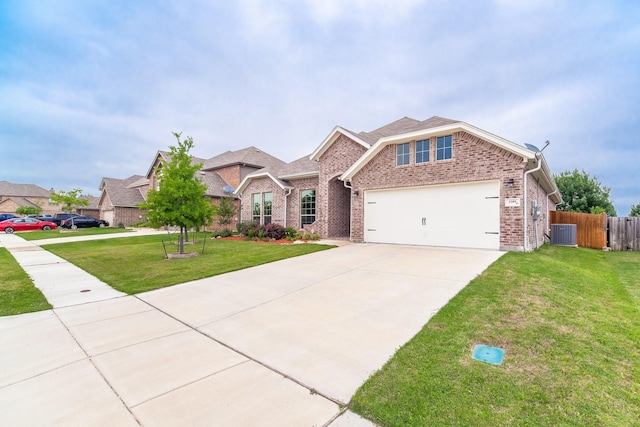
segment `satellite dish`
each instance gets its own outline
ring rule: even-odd
[[[545,146],[541,149],[538,149],[536,146],[531,144],[525,143],[525,146],[530,150],[536,152],[534,153],[539,153],[543,151],[550,143],[548,140],[545,142]]]
[[[234,188],[233,187],[229,185],[225,185],[223,188],[223,191],[226,193],[232,193],[234,192]]]
[[[537,153],[538,152],[540,152],[540,150],[535,146],[531,144],[525,143],[525,145],[528,149]]]

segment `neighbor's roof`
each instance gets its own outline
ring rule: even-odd
[[[15,203],[20,206],[40,207],[38,205],[34,203],[23,197],[9,196],[10,197],[5,197],[1,202],[0,200],[0,204],[4,204],[6,202],[11,201]]]
[[[11,196],[26,197],[37,197],[50,198],[50,191],[43,188],[39,186],[32,184],[17,184],[11,183],[7,181],[0,181],[0,196],[4,196],[7,197]]]
[[[217,169],[233,165],[245,165],[259,168],[272,167],[276,168],[287,163],[253,146],[236,151],[228,151],[204,161],[203,170],[208,170]]]
[[[145,187],[135,187],[131,185],[134,183],[138,183],[145,178],[139,175],[134,175],[126,179],[108,178],[103,178],[100,188],[102,194],[100,198],[99,205],[102,204],[103,199],[107,194],[111,203],[115,207],[138,207],[137,205],[145,201],[144,194],[140,189]]]

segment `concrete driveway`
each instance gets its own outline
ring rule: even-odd
[[[372,424],[343,409],[360,385],[390,358],[398,348],[415,335],[433,314],[478,274],[499,257],[502,252],[385,245],[355,244],[133,296],[121,296],[30,314],[0,318],[0,409],[5,425],[89,425],[198,426],[228,425],[319,426],[364,426]]]

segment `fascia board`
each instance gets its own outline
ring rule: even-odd
[[[372,146],[339,126],[336,126],[332,131],[322,142],[310,156],[310,160],[318,161],[321,156],[341,134],[342,134],[353,140],[368,150]]]
[[[302,172],[304,173],[299,173],[295,174],[287,175],[280,176],[279,178],[284,180],[295,179],[309,178],[313,177],[317,177],[319,176],[319,172]]]
[[[241,183],[234,193],[234,194],[239,195],[245,190],[246,186],[248,186],[251,180],[258,178],[262,178],[267,177],[274,181],[281,189],[290,188],[283,185],[281,182],[268,172],[264,172],[262,173],[254,174],[246,176]]]
[[[470,134],[478,137],[526,159],[535,159],[535,153],[528,149],[510,141],[463,122],[459,122],[403,134],[395,135],[379,139],[379,140],[339,178],[344,181],[350,181],[359,170],[385,147],[392,144],[404,143],[416,140],[426,139],[435,136],[441,136],[460,131],[464,131]]]

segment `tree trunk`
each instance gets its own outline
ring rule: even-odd
[[[182,254],[184,253],[184,242],[183,233],[184,227],[181,226],[180,228],[179,241],[179,253]]]

